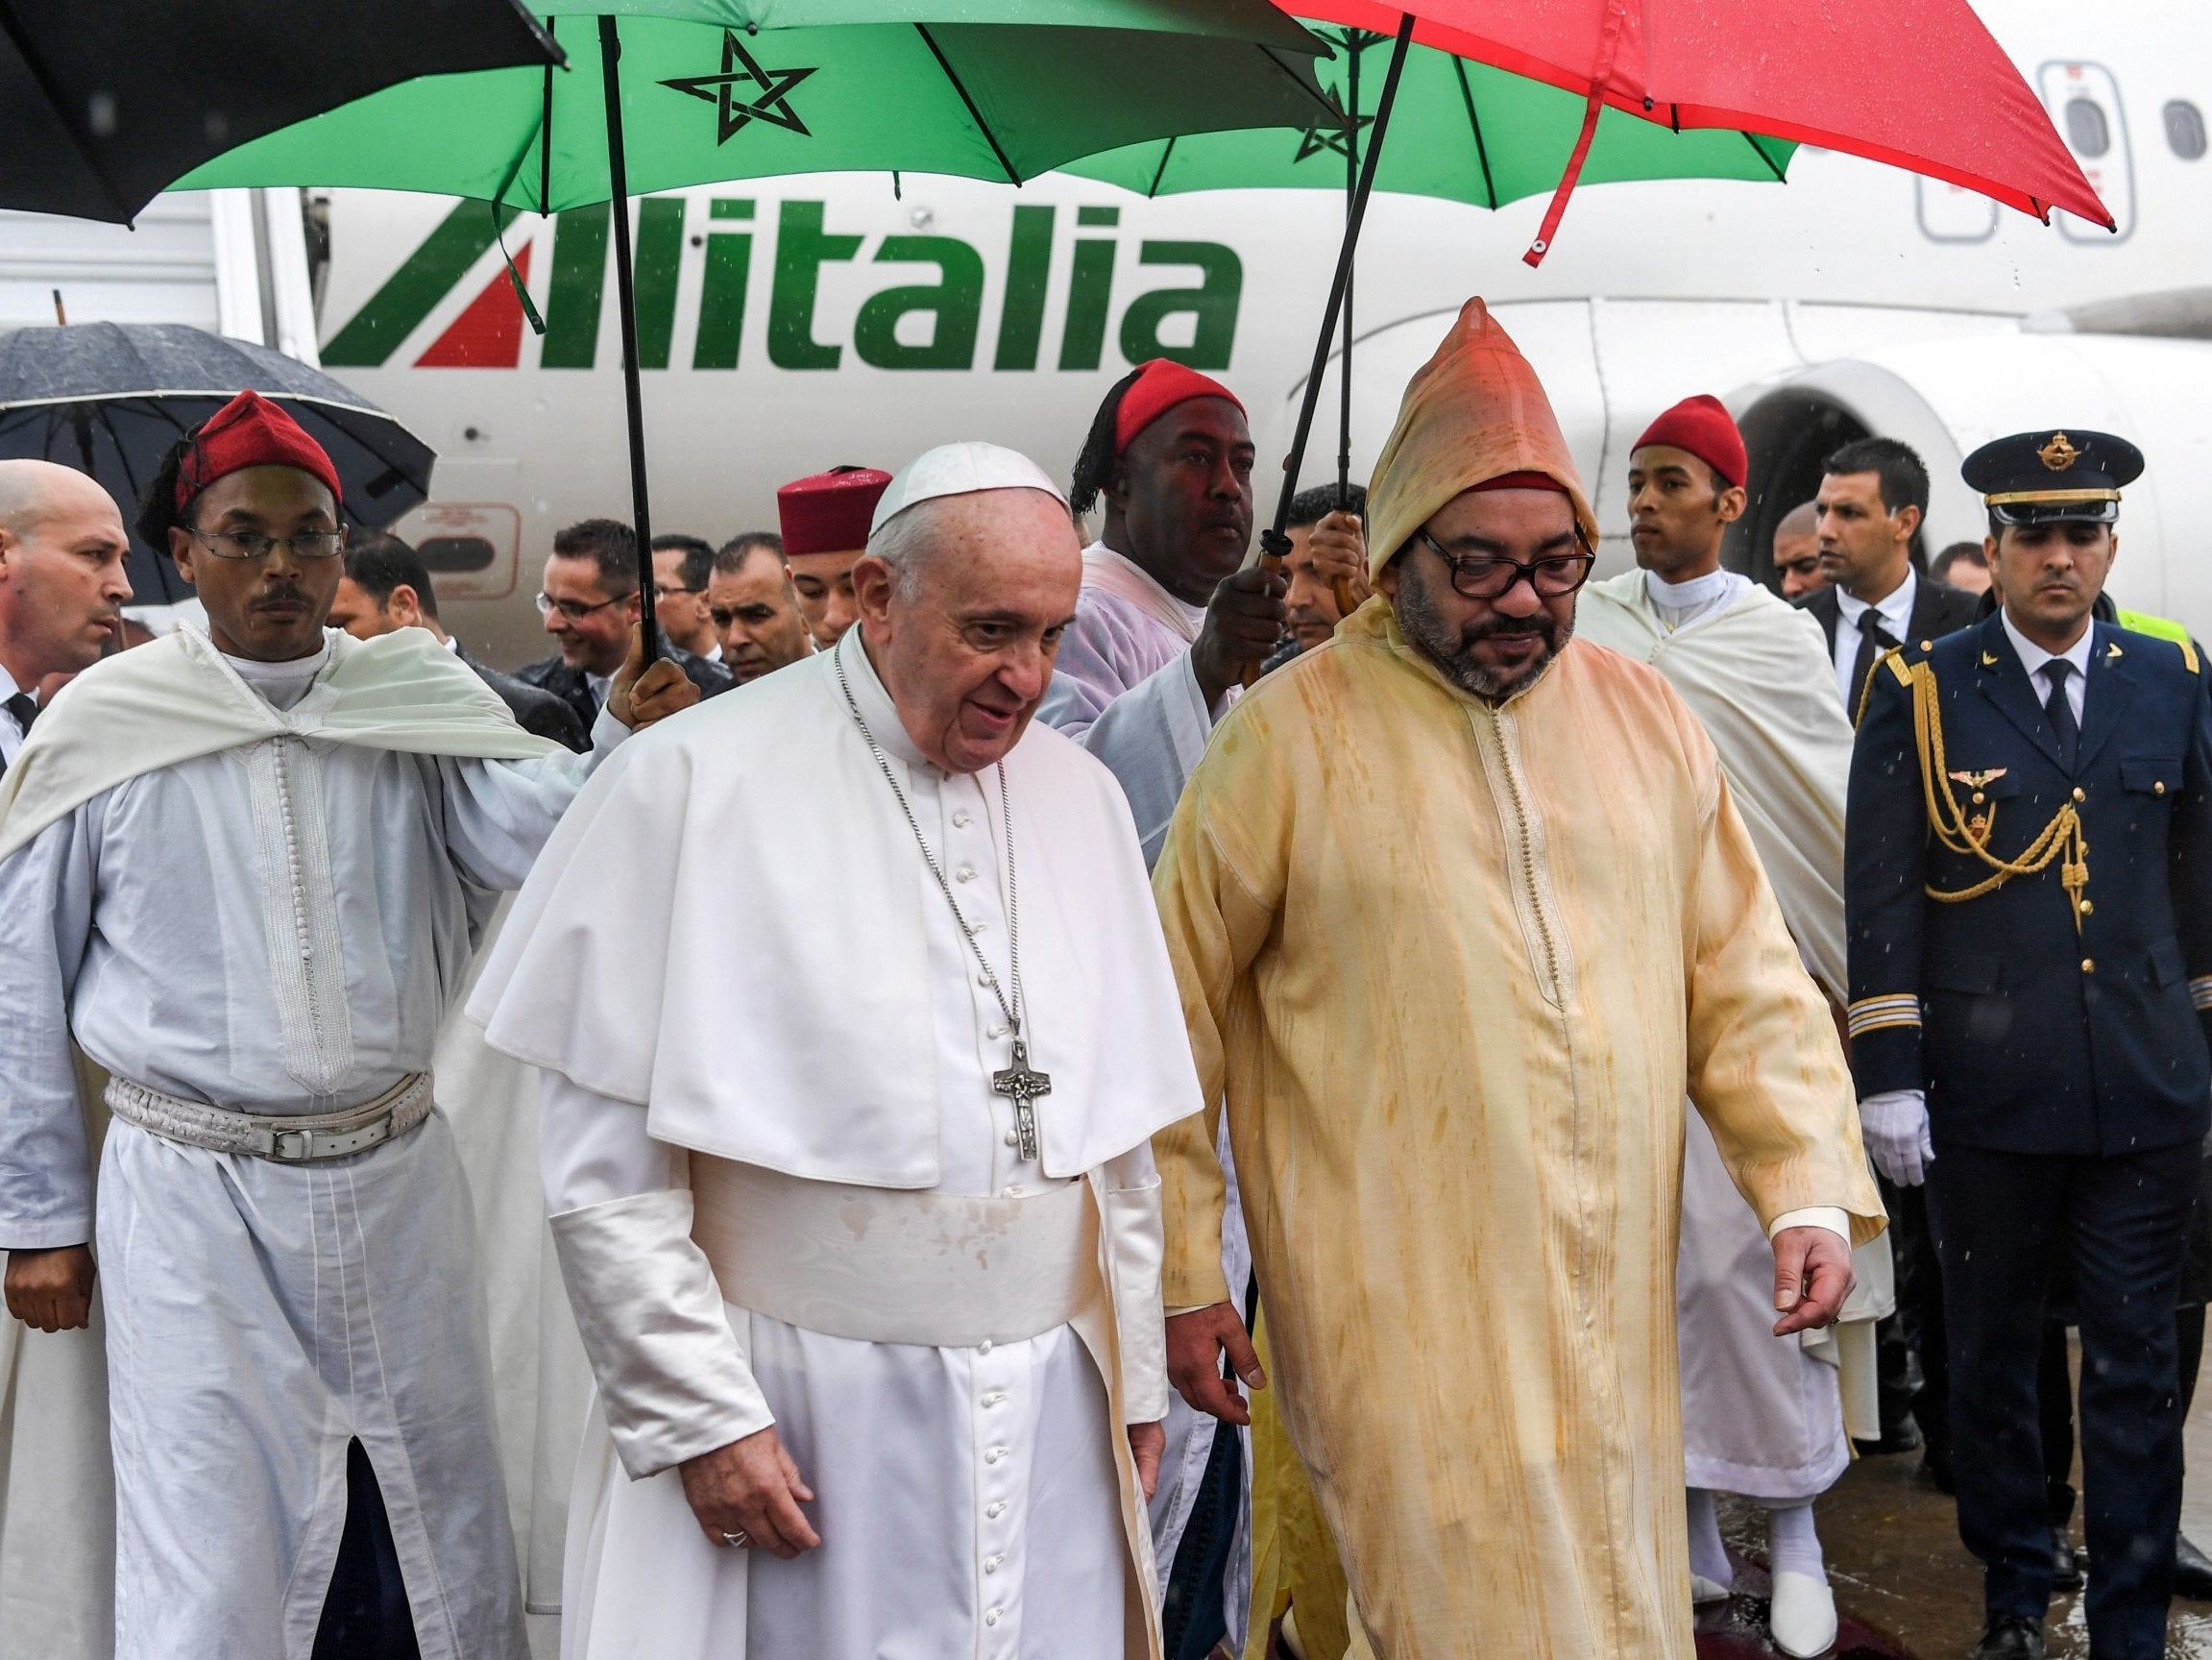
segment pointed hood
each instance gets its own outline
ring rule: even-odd
[[[1564,437],[1536,372],[1478,297],[1466,302],[1450,332],[1408,385],[1396,426],[1380,452],[1368,496],[1370,569],[1376,575],[1429,516],[1463,492],[1518,474],[1548,479],[1569,497],[1585,536],[1594,549],[1599,530]]]

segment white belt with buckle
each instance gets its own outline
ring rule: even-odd
[[[350,1157],[392,1140],[421,1124],[435,1105],[432,1074],[410,1074],[374,1100],[337,1112],[308,1115],[256,1115],[182,1099],[119,1077],[109,1079],[104,1100],[114,1116],[150,1133],[177,1142],[224,1153],[255,1157],[280,1163],[304,1163]]]

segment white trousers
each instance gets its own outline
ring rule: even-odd
[[[442,1111],[402,1138],[349,1160],[295,1167],[179,1145],[117,1122],[102,1157],[98,1217],[117,1506],[115,1621],[117,1660],[223,1655],[224,1660],[306,1660],[317,1629],[346,1514],[346,1444],[358,1437],[375,1467],[407,1588],[423,1660],[522,1660],[526,1653],[511,1529],[501,1477],[467,1184]]]

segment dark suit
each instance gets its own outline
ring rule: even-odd
[[[1926,1200],[1942,1273],[1961,1538],[1985,1565],[1989,1613],[2044,1614],[2053,1565],[2037,1420],[2036,1371],[2052,1263],[2062,1257],[2071,1272],[2085,1355],[2082,1408],[2092,1648],[2116,1660],[2162,1654],[2182,1477],[2173,1311],[2207,1121],[2212,1064],[2199,1005],[2212,1000],[2212,695],[2192,647],[2095,622],[2078,743],[2071,766],[2000,618],[1889,655],[1876,671],[1853,754],[1846,861],[1854,1075],[1860,1095],[1924,1088],[1935,1145]],[[1997,874],[1988,863],[1939,840],[1931,828],[1912,680],[1924,660],[1943,746],[1940,779],[1996,860],[2021,863],[2069,805],[2078,817],[2087,876],[2078,919],[2061,878],[2073,839],[2039,872],[2014,874],[1979,897],[1944,900]]]
[[[515,670],[514,678],[556,696],[574,713],[587,735],[596,720],[598,708],[583,671],[568,667],[558,653]],[[732,675],[716,663],[675,647],[664,635],[660,644],[661,654],[677,665],[699,690],[702,699],[731,689],[735,683]]]
[[[455,642],[455,655],[506,702],[517,720],[526,731],[558,743],[578,753],[590,747],[587,725],[580,721],[575,711],[560,696],[483,664]]]
[[[1933,640],[1971,624],[1976,620],[1979,597],[1932,580],[1915,573],[1915,594],[1908,623],[1908,646]],[[1820,622],[1833,657],[1841,612],[1838,591],[1830,585],[1794,602]]]

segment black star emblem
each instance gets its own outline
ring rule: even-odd
[[[1294,164],[1324,154],[1332,154],[1340,159],[1350,159],[1351,134],[1342,129],[1308,128],[1302,131],[1299,150],[1294,159]],[[1374,117],[1362,116],[1355,119],[1356,129],[1372,127]]]
[[[815,72],[814,67],[765,70],[734,33],[725,31],[720,73],[665,80],[663,85],[717,106],[717,146],[724,143],[755,118],[809,137],[810,131],[791,108],[788,98],[792,89]],[[733,93],[741,83],[760,88],[759,96],[748,101]]]

